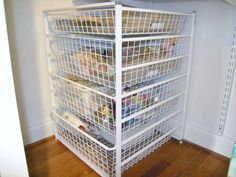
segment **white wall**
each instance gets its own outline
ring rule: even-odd
[[[0,138],[1,142],[0,149],[0,176],[5,177],[28,177],[27,165],[26,162],[24,148],[22,138],[16,101],[12,71],[11,61],[9,47],[7,32],[5,15],[4,6],[3,0],[0,0],[0,34],[1,38],[0,43],[0,80],[1,84],[0,99],[1,114],[0,133]]]
[[[196,2],[166,3],[161,3],[156,5],[156,8],[168,10],[181,11],[191,11],[196,10],[197,12],[195,40],[194,44],[193,55],[192,73],[191,76],[189,101],[187,112],[187,124],[185,132],[185,138],[188,140],[225,155],[228,156],[231,154],[232,143],[236,140],[235,127],[233,132],[232,130],[236,122],[232,116],[228,121],[225,133],[222,137],[217,136],[217,129],[225,83],[228,60],[230,55],[231,46],[236,16],[236,8],[227,4],[222,1],[203,1],[199,2],[195,1]]]
[[[14,75],[16,88],[17,100],[19,107],[20,120],[23,133],[24,144],[28,144],[49,136],[53,134],[53,125],[49,116],[50,112],[50,98],[48,77],[47,62],[45,51],[45,40],[44,31],[42,10],[56,8],[72,6],[72,0],[7,0],[5,5],[6,9],[7,19],[11,50]],[[81,4],[86,2],[86,0],[78,2]],[[90,0],[89,3],[96,2],[96,0]]]

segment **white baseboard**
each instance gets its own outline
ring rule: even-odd
[[[232,149],[234,142],[231,140],[230,140],[223,136],[222,137],[217,135],[215,135],[190,125],[186,125],[185,128],[184,139],[185,139],[196,144],[215,152],[225,156],[228,157],[230,157],[232,153]]]
[[[38,141],[48,137],[54,134],[53,121],[49,121],[45,123],[38,126],[33,127],[29,129],[23,131],[23,139],[24,145],[27,145]]]

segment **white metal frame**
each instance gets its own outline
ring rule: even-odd
[[[159,147],[169,139],[177,129],[181,128],[180,134],[177,138],[181,140],[184,138],[184,124],[186,116],[187,103],[191,70],[192,51],[193,45],[193,39],[196,13],[179,13],[133,8],[129,7],[125,7],[118,3],[111,2],[111,3],[94,4],[76,7],[79,9],[91,9],[103,7],[115,7],[115,56],[115,70],[116,68],[115,77],[115,97],[110,96],[80,84],[76,83],[79,86],[107,97],[115,100],[116,104],[116,110],[115,114],[116,118],[116,124],[115,134],[116,138],[114,147],[110,148],[105,146],[94,138],[88,135],[79,129],[78,132],[89,138],[102,147],[109,151],[115,151],[115,160],[116,170],[115,177],[121,177],[122,172],[147,155]],[[169,79],[164,78],[157,83],[134,90],[127,93],[123,93],[122,82],[122,71],[147,65],[156,64],[163,61],[162,60],[145,63],[133,66],[122,67],[122,42],[127,41],[133,41],[164,38],[158,35],[152,36],[127,38],[122,36],[122,14],[123,10],[146,12],[154,12],[167,13],[181,15],[185,15],[191,18],[191,29],[190,34],[184,35],[168,35],[163,37],[165,38],[172,37],[184,37],[191,38],[189,54],[171,58],[167,58],[167,60],[174,60],[180,58],[188,58],[188,68],[187,73],[173,76]],[[133,94],[143,91],[169,81],[178,80],[178,79],[186,78],[185,90],[140,111],[124,118],[122,118],[122,99]],[[122,124],[132,119],[133,117],[138,116],[163,104],[173,99],[180,98],[178,97],[183,97],[184,107],[170,113],[162,119],[143,129],[138,133],[126,138],[122,138]],[[181,119],[179,120],[180,124],[174,128],[163,134],[145,147],[130,156],[124,160],[122,160],[122,147],[128,143],[136,140],[134,139],[161,124],[179,114]],[[58,136],[55,129],[55,136],[73,152],[93,169],[101,176],[107,176],[107,174],[96,166],[70,146],[66,141]],[[53,12],[60,13],[60,11],[71,10],[75,8],[62,8],[64,9],[49,10],[45,11],[45,14]],[[49,34],[47,22],[45,20],[45,34]],[[52,76],[60,77],[69,82],[71,81],[61,76],[57,75],[57,73],[53,73]],[[48,63],[49,72],[53,72],[50,60]],[[52,114],[62,119],[55,110]],[[75,129],[78,128],[69,122],[65,122]],[[54,100],[52,100],[52,106],[53,108],[57,106]],[[47,50],[48,57],[50,58],[51,51]],[[47,40],[47,49],[49,49],[49,44]],[[78,38],[75,34],[73,37]],[[54,96],[52,93],[52,99]],[[52,83],[51,88],[52,90]]]
[[[45,42],[45,53],[47,60],[48,74],[52,72],[53,71],[52,67],[52,63],[50,62],[51,56],[50,45],[48,40],[47,39],[47,34],[49,34],[49,26],[47,21],[46,18],[47,15],[45,11],[43,11],[43,20],[44,26]],[[49,87],[51,96],[50,100],[51,98],[51,109],[55,107],[56,105],[53,93],[53,86],[52,81],[50,75],[48,75]],[[57,141],[57,134],[55,122],[54,122],[53,126],[54,130],[55,138]]]
[[[191,76],[190,78],[191,73],[192,59],[193,56],[194,34],[196,22],[196,11],[193,11],[192,15],[191,28],[191,40],[189,54],[189,59],[188,66],[187,77],[186,88],[185,95],[184,108],[184,112],[182,124],[181,130],[180,143],[182,143],[182,141],[184,138],[184,132],[185,124],[184,126],[187,116],[186,118],[187,114],[186,115],[187,107],[189,91],[190,83]]]
[[[121,121],[122,115],[121,109],[122,110],[122,73],[117,71],[121,71],[122,67],[122,57],[121,59],[122,53],[122,6],[119,4],[118,3],[115,7],[115,22],[116,26],[115,30],[116,36],[115,35],[116,49],[116,55],[115,53],[116,59],[116,120],[117,118],[116,123],[116,175],[117,177],[121,177],[121,146],[122,136],[121,131],[122,133],[121,125],[122,125]]]

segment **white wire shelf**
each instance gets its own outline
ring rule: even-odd
[[[57,34],[87,34],[110,35],[115,35],[115,8],[110,6],[98,9],[92,9],[72,8],[57,10],[44,11],[45,15],[50,26],[50,32]],[[125,35],[152,34],[179,34],[183,29],[186,18],[191,14],[168,12],[169,11],[164,11],[141,9],[125,7],[122,7],[122,34]]]
[[[74,153],[84,160],[86,160],[92,168],[98,170],[99,174],[102,174],[106,176],[114,176],[115,168],[115,146],[111,146],[113,145],[106,142],[108,141],[97,140],[66,120],[57,112],[53,112],[52,116],[55,122],[56,130],[56,134],[57,138],[70,148]],[[124,164],[122,167],[122,171],[126,170],[134,160],[137,161],[137,156],[139,160],[140,160],[150,153],[150,147],[152,151],[161,146],[165,141],[169,140],[171,133],[179,126],[178,114],[173,114],[172,116],[167,118],[158,124],[154,125],[148,130],[142,133],[141,133],[130,141],[122,145],[122,164]]]
[[[134,41],[127,41],[122,43],[122,87],[130,87],[134,85],[163,77],[172,74],[182,72],[182,73],[186,72],[186,66],[188,62],[189,37],[185,36],[174,36],[168,37],[164,36],[160,38]],[[115,65],[115,44],[113,40],[102,38],[81,37],[73,38],[75,37],[57,36],[54,35],[49,37],[51,49],[53,56],[54,72],[60,72],[80,77],[110,88],[115,88],[115,76],[116,72]]]

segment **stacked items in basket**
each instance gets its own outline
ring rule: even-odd
[[[114,145],[114,141],[113,137],[112,137],[102,130],[86,121],[85,121],[75,114],[68,110],[64,108],[61,109],[57,109],[52,115],[53,115],[53,119],[59,124],[68,124],[71,126],[65,126],[69,128],[67,129],[62,129],[64,130],[59,133],[63,133],[65,137],[67,133],[68,134],[72,136],[73,134],[72,130],[71,125],[72,124],[73,129],[80,130],[90,136],[96,139],[109,147],[111,147]],[[75,140],[80,138],[78,137],[74,137]]]
[[[67,16],[62,16],[58,17],[53,15],[51,21],[52,22],[54,29],[53,27],[54,32],[58,32],[81,33],[106,34],[115,34],[115,27],[114,10],[101,9],[97,11],[80,11],[75,14],[77,15]],[[185,17],[180,15],[169,14],[161,13],[141,12],[123,11],[122,16],[122,31],[124,34],[147,33],[177,33],[182,30],[183,24],[184,26]]]
[[[71,73],[71,71],[77,76],[86,79],[114,88],[115,86],[115,68],[114,49],[110,48],[100,48],[96,49],[94,45],[93,47],[88,48],[88,47],[77,48],[79,49],[74,51],[68,56],[62,56],[63,60],[57,59],[57,66],[59,71],[62,70],[67,73]],[[141,43],[137,44],[133,42],[125,43],[123,44],[122,57],[122,63],[123,67],[137,65],[142,63],[155,61],[166,58],[169,56],[175,56],[176,50],[176,44],[178,40],[175,38],[170,39],[165,39],[156,41],[155,45],[150,42],[148,42],[143,45]],[[181,64],[181,60],[172,60],[168,61],[154,64],[127,70],[122,73],[122,77],[123,87],[129,87],[136,84],[154,79],[168,74],[178,70]]]
[[[115,120],[116,120],[115,115],[115,109],[116,105],[115,100],[111,99],[107,99],[104,97],[97,94],[92,91],[86,89],[82,90],[80,86],[78,86],[66,81],[62,81],[72,86],[72,88],[77,88],[80,92],[79,97],[75,94],[78,90],[71,89],[69,90],[70,87],[66,86],[65,90],[61,91],[75,96],[70,97],[71,105],[77,105],[81,106],[79,114],[87,120],[90,119],[95,119],[93,120],[88,120],[95,125],[99,124],[105,126],[105,125],[109,126],[109,129],[114,130]],[[159,101],[158,94],[159,90],[158,92],[159,86],[152,92],[146,92],[148,93],[142,92],[133,94],[122,99],[122,118],[126,117],[138,111],[156,103]],[[76,83],[82,84],[88,86],[94,90],[109,95],[114,96],[114,91],[103,86],[99,85],[93,83],[73,76],[69,76],[68,79]],[[155,83],[155,80],[153,80],[148,82],[136,85],[132,87],[126,88],[122,91],[125,93],[143,87],[143,86]],[[128,122],[123,126],[129,126],[135,123],[133,119]],[[76,108],[72,110],[76,111]],[[67,98],[63,99],[66,100]],[[78,112],[78,106],[77,109]]]

